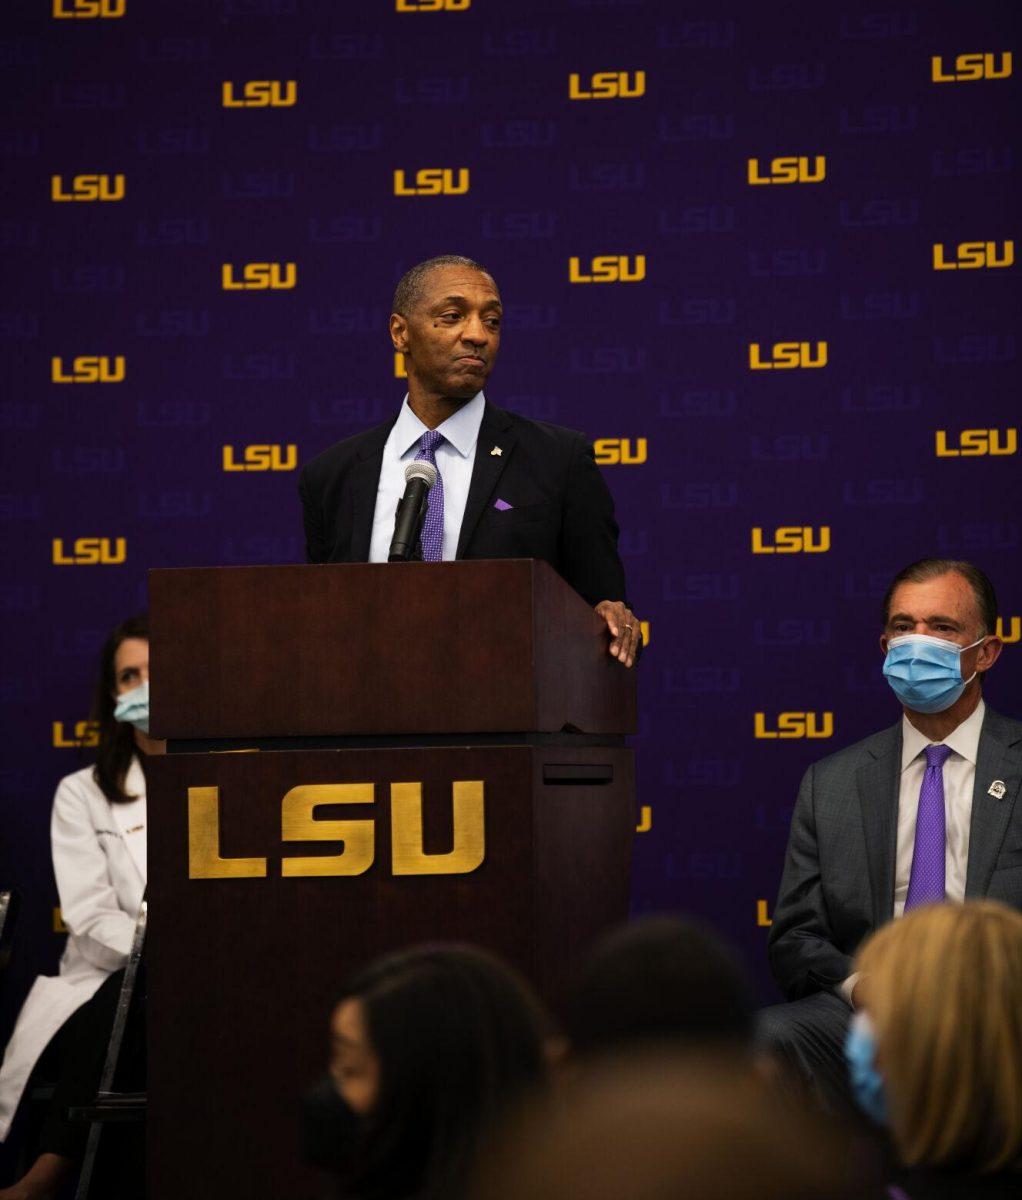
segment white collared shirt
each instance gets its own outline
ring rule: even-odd
[[[981,698],[972,714],[942,740],[952,750],[943,767],[946,834],[945,890],[948,900],[961,902],[964,898],[968,859],[973,790],[980,735],[985,709]],[[925,748],[934,744],[904,716],[902,726],[902,753],[898,811],[894,903],[894,917],[903,916],[911,872],[919,797],[926,768]]]
[[[945,860],[945,892],[948,900],[961,902],[964,898],[967,873],[973,793],[980,735],[985,711],[982,697],[971,715],[942,740],[953,751],[943,765],[946,839]],[[926,767],[925,748],[934,744],[903,715],[901,770],[898,805],[893,916],[903,917],[911,873],[919,798]],[[839,985],[839,989],[850,1005],[854,988],[861,974],[855,972]]]
[[[443,481],[444,497],[444,530],[442,558],[448,561],[455,559],[471,480],[479,432],[485,408],[485,395],[481,391],[437,427],[445,439],[434,452],[438,469]],[[396,509],[405,491],[404,468],[419,453],[419,440],[428,429],[411,410],[406,395],[398,417],[385,444],[372,525],[369,561],[374,563],[387,562],[394,529]]]

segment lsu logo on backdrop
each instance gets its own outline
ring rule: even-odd
[[[51,381],[58,384],[105,383],[121,383],[126,377],[126,360],[124,355],[112,356],[77,356],[73,358],[69,369],[65,367],[62,356],[53,356],[51,360]]]
[[[769,358],[764,359],[760,343],[749,343],[749,366],[751,370],[776,370],[822,368],[826,366],[828,361],[828,342],[818,341],[814,353],[809,342],[790,342],[774,343],[768,352]]]
[[[777,715],[775,727],[767,728],[767,716],[765,712],[756,712],[754,716],[754,735],[756,739],[824,739],[832,737],[834,732],[834,712],[827,711],[820,714],[813,712],[782,712]]]
[[[243,264],[239,279],[233,265],[229,263],[222,264],[222,290],[290,290],[296,286],[297,276],[297,268],[294,262],[281,263],[277,262],[269,263],[260,262]]]
[[[406,379],[408,378],[404,352],[396,351],[394,354],[394,377],[397,379]]]
[[[120,565],[126,561],[126,538],[79,537],[74,540],[70,554],[65,552],[64,539],[55,537],[52,541],[52,561],[54,565]]]
[[[751,546],[753,554],[770,554],[825,553],[831,549],[831,531],[829,526],[821,526],[818,530],[818,538],[813,527],[777,527],[772,534],[772,542],[765,541],[762,527],[753,527],[751,531]]]
[[[947,249],[941,242],[933,245],[933,270],[955,270],[1004,268],[1014,264],[1014,240],[1006,240],[998,251],[998,243],[991,241],[964,242],[957,245],[953,258],[949,258]]]
[[[372,817],[359,819],[316,819],[316,807],[348,804],[367,805],[375,804],[375,784],[367,783],[298,785],[284,794],[281,801],[281,841],[286,842],[332,842],[342,845],[340,853],[332,855],[282,857],[280,871],[282,877],[337,877],[361,875],[371,867],[375,859],[375,822]],[[395,875],[446,875],[470,873],[478,868],[486,858],[484,780],[456,780],[452,782],[453,849],[445,853],[426,853],[423,842],[423,786],[421,782],[390,783],[391,839],[391,872]],[[217,785],[188,788],[188,811],[189,879],[239,878],[266,878],[267,857],[222,857],[220,853],[220,797]]]
[[[64,721],[52,721],[52,744],[54,748],[76,748],[80,747],[91,748],[98,745],[99,735],[98,723],[88,720],[80,720],[74,723],[73,732],[69,735],[65,732]]]
[[[455,179],[455,170],[451,168],[426,169],[415,171],[414,183],[408,184],[405,170],[394,170],[393,195],[409,196],[464,195],[470,190],[470,172],[468,168],[459,168]]]
[[[117,19],[125,16],[127,0],[53,0],[52,13],[54,19]]]
[[[643,96],[646,90],[646,71],[641,70],[633,72],[616,71],[598,72],[588,77],[584,86],[579,73],[570,73],[569,78],[569,99],[574,100],[592,100],[616,98],[637,98]]]
[[[125,193],[125,174],[82,174],[71,177],[69,186],[65,186],[64,177],[55,173],[51,178],[51,198],[53,202],[113,202],[123,200]]]
[[[1012,52],[1004,52],[999,55],[1000,62],[995,64],[996,55],[992,53],[961,54],[955,57],[953,70],[946,70],[942,56],[933,56],[931,60],[931,80],[938,83],[968,81],[986,79],[1003,79],[1012,75]]]
[[[619,255],[603,255],[592,258],[585,269],[587,273],[583,273],[580,257],[574,256],[569,258],[569,282],[578,284],[642,281],[646,276],[646,255],[635,255],[630,261],[629,256]]]
[[[997,618],[995,632],[997,637],[1006,644],[1014,644],[1022,641],[1022,616],[1012,616],[1006,620],[1002,615]]]
[[[472,0],[395,0],[396,11],[400,13],[423,12],[437,12],[441,11],[458,12],[469,10]]]
[[[648,452],[647,438],[635,438],[634,448],[631,439],[600,438],[595,441],[594,450],[596,461],[600,466],[613,465],[639,465],[647,462]]]
[[[816,183],[824,181],[826,175],[826,156],[816,155],[811,169],[809,158],[805,156],[791,157],[778,157],[771,159],[767,173],[762,172],[759,159],[751,157],[748,161],[748,184],[755,185]]]
[[[241,85],[241,95],[237,93],[235,83],[226,80],[222,84],[222,108],[285,108],[295,106],[297,99],[297,80],[250,80]]]
[[[969,429],[961,431],[957,436],[957,445],[949,444],[947,430],[937,430],[935,434],[937,457],[1011,456],[1017,453],[1018,445],[1018,431],[1015,427],[1006,430],[988,429]]]
[[[250,471],[255,472],[270,471],[274,472],[291,471],[297,467],[297,445],[263,444],[252,444],[241,447],[241,458],[237,457],[237,448],[231,445],[223,445],[222,450],[222,468],[224,472]]]

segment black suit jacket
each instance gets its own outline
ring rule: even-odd
[[[898,806],[901,770],[902,728],[900,723],[814,764],[804,775],[794,812],[783,874],[768,941],[772,972],[789,1000],[834,987],[852,974],[852,958],[863,939],[893,917]],[[1022,800],[1018,799],[1022,774],[1022,724],[986,707],[979,741],[973,798],[965,895],[969,899],[987,897],[1022,909]],[[998,779],[1006,786],[1002,798],[991,795],[988,788]]]
[[[457,559],[532,558],[547,560],[588,603],[626,599],[624,573],[617,549],[618,532],[612,498],[595,462],[593,450],[581,433],[548,424],[531,421],[486,403],[456,555]],[[299,488],[303,509],[309,562],[367,562],[384,446],[397,414],[391,421],[334,445],[310,461],[301,472]],[[504,511],[494,506],[499,498],[512,507]]]

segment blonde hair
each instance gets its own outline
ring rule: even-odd
[[[955,1166],[982,1172],[999,1170],[1016,1163],[1022,1153],[1022,914],[994,901],[925,906],[882,928],[865,945],[857,957],[865,1003],[877,1031],[877,1066],[885,1081],[891,1130],[904,1163],[915,1166]]]

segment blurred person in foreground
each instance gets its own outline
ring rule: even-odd
[[[1022,914],[990,900],[923,907],[874,934],[855,959],[864,1002],[850,1026],[845,1048],[855,1097],[870,1118],[890,1131],[900,1163],[890,1195],[900,1200],[997,1200],[1022,1196]]]
[[[679,1052],[676,1045],[649,1046],[635,1058],[607,1059],[524,1111],[481,1157],[472,1200],[753,1200],[844,1200],[856,1194],[846,1183],[842,1144],[811,1118],[778,1107],[771,1090],[751,1076],[746,1066],[719,1054],[703,1055]]]
[[[123,977],[146,884],[146,759],[165,752],[165,743],[149,737],[149,625],[141,615],[122,622],[109,635],[102,649],[91,717],[98,727],[97,762],[61,779],[52,807],[51,834],[54,874],[68,937],[57,975],[37,978],[23,1005],[0,1068],[0,1140],[5,1139],[33,1071],[56,1082],[32,1167],[19,1182],[0,1191],[1,1200],[42,1200],[55,1195],[73,1173],[84,1150],[89,1125],[66,1121],[67,1107],[89,1103],[95,1097]]]
[[[687,918],[661,915],[637,918],[606,933],[580,963],[569,992],[564,1017],[565,1032],[573,1060],[619,1051],[653,1041],[727,1047],[738,1053],[750,1050],[755,1017],[750,990],[740,966],[730,950],[710,928]]]
[[[481,1139],[526,1095],[544,1086],[546,1075],[544,1052],[547,1023],[536,997],[518,975],[492,955],[467,945],[420,946],[382,958],[349,978],[330,1021],[330,1081],[308,1094],[304,1104],[306,1158],[338,1177],[338,1196],[372,1200],[460,1200],[474,1167]]]
[[[1022,774],[1022,723],[999,714],[983,702],[983,680],[1001,654],[996,596],[989,578],[971,562],[929,558],[912,564],[896,574],[884,598],[879,646],[884,656],[883,672],[903,710],[899,722],[816,763],[804,775],[793,815],[785,863],[768,942],[773,973],[789,1002],[762,1011],[759,1021],[760,1043],[783,1063],[794,1083],[840,1111],[853,1111],[842,1050],[849,1019],[860,1002],[852,955],[873,931],[921,904],[988,897],[1022,909],[1022,803],[1016,799]]]

